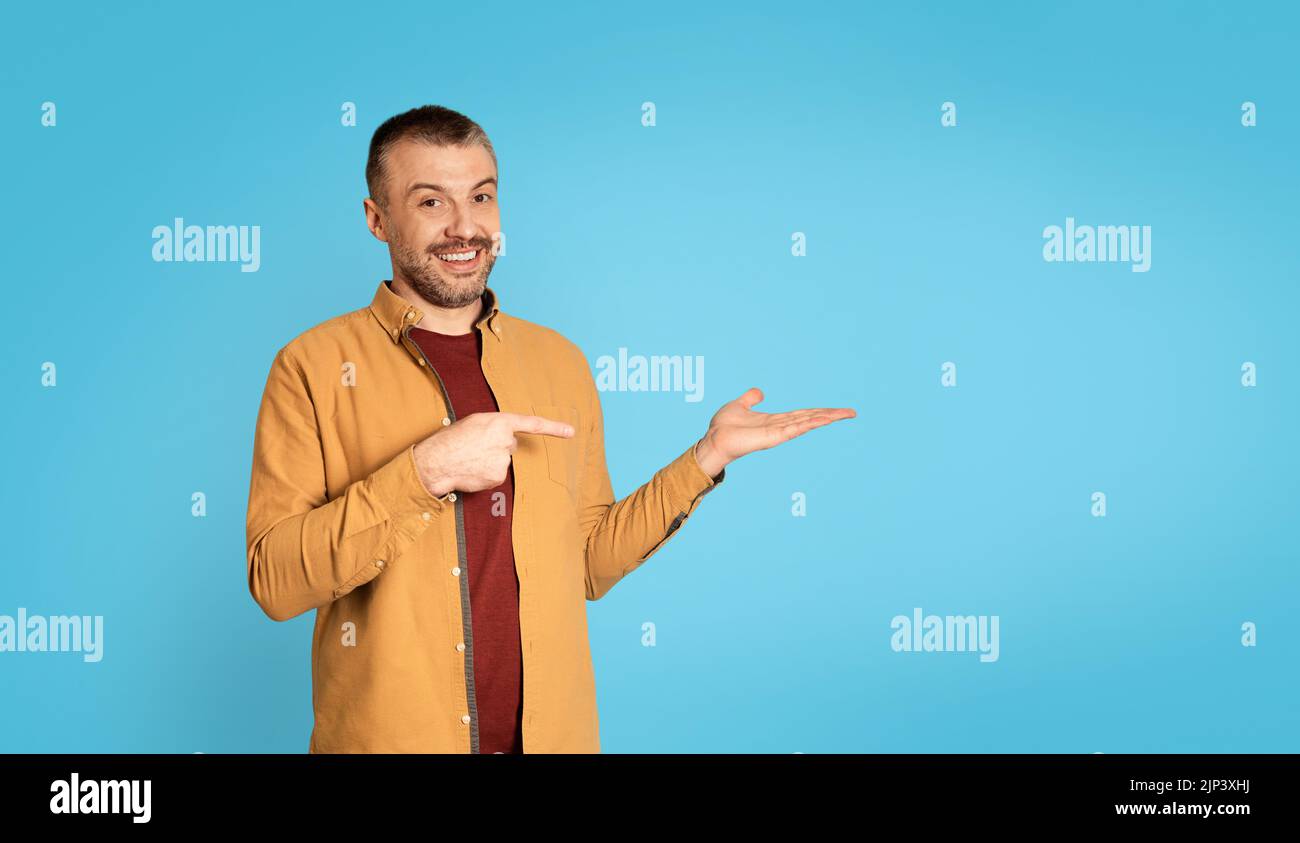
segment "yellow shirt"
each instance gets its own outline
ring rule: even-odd
[[[454,420],[439,380],[407,332],[423,315],[381,281],[370,305],[316,325],[280,349],[271,365],[257,420],[247,522],[247,559],[250,593],[269,617],[280,622],[316,609],[312,654],[314,726],[308,752],[473,753],[479,752],[468,583],[461,504],[454,492],[436,498],[421,484],[412,446]],[[514,487],[512,539],[518,582],[524,689],[522,733],[525,753],[600,752],[597,706],[586,619],[586,600],[596,600],[663,546],[726,472],[711,479],[693,456],[694,444],[630,495],[615,502],[607,469],[599,394],[583,352],[558,332],[500,312],[495,292],[487,287],[476,329],[482,332],[482,369],[502,412],[540,415],[574,425],[573,439],[521,434],[513,457]]]

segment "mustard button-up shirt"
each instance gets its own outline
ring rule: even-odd
[[[247,521],[247,571],[251,595],[269,617],[280,622],[316,609],[312,654],[314,726],[307,751],[312,752],[478,753],[479,749],[468,572],[476,561],[466,557],[461,505],[454,491],[437,498],[421,484],[413,457],[413,445],[456,420],[440,379],[407,331],[423,316],[383,281],[369,306],[328,320],[302,333],[278,351],[271,365],[257,419]],[[717,483],[699,465],[690,447],[629,496],[615,502],[607,469],[599,394],[582,351],[558,332],[500,312],[496,292],[487,287],[476,329],[483,333],[482,369],[501,410],[566,421],[577,431],[572,439],[521,434],[513,460],[515,487],[512,541],[518,578],[524,682],[523,739],[525,753],[599,753],[598,715],[586,619],[586,601],[596,600],[663,546]]]

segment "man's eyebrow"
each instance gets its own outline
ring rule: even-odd
[[[422,182],[413,184],[408,190],[408,194],[420,189],[427,189],[439,192],[449,192],[443,186],[435,184]],[[493,177],[488,177],[473,185],[469,190],[474,190],[485,185],[490,184],[497,187],[497,180]]]

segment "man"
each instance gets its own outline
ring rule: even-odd
[[[615,502],[607,470],[599,394],[583,353],[559,333],[502,312],[497,295],[486,283],[495,261],[500,224],[495,153],[483,129],[462,114],[428,105],[389,119],[373,135],[366,174],[370,196],[363,202],[370,233],[390,247],[392,280],[380,282],[369,306],[326,321],[292,339],[274,357],[257,420],[247,525],[247,558],[250,593],[270,618],[282,621],[316,609],[312,652],[314,724],[308,752],[599,752],[598,719],[585,608],[661,548],[723,477],[728,462],[855,413],[850,409],[812,409],[768,415],[751,410],[763,395],[755,388],[718,410],[705,434],[633,493]]]

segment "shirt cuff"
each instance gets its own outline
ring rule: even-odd
[[[370,492],[399,530],[415,534],[436,515],[451,506],[456,497],[453,491],[441,497],[434,496],[424,485],[420,478],[414,455],[414,443],[372,474],[370,478]]]
[[[666,467],[664,477],[665,486],[678,509],[689,514],[702,495],[711,491],[724,481],[726,472],[725,466],[716,477],[711,477],[700,465],[695,455],[695,442],[690,447]]]

